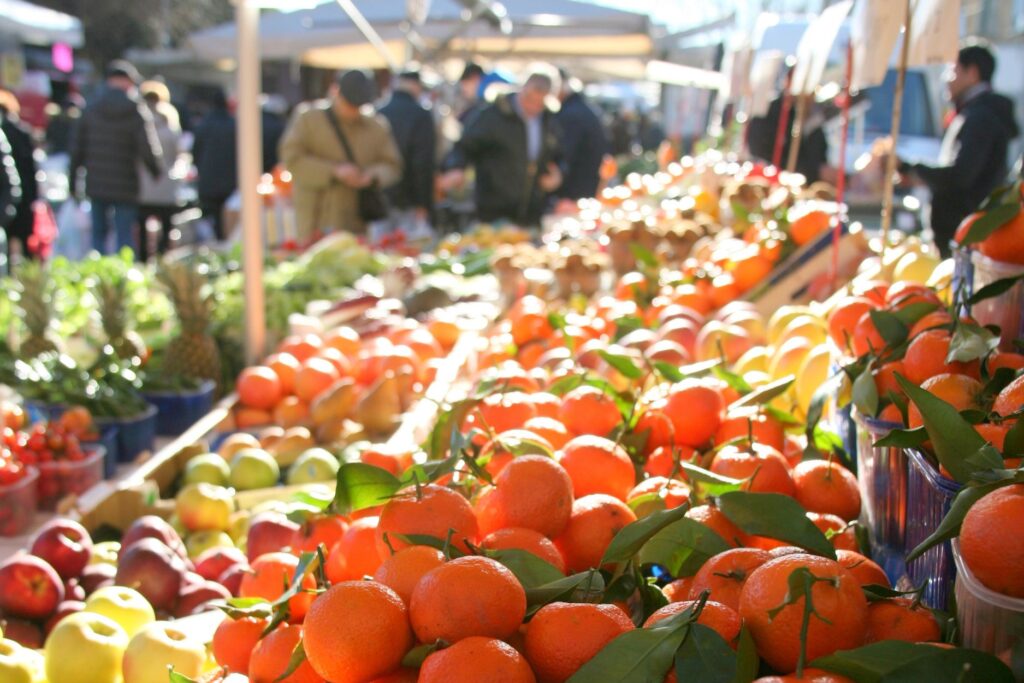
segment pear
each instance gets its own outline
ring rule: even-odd
[[[311,416],[315,425],[319,426],[337,422],[339,423],[351,414],[357,402],[357,389],[353,379],[346,377],[338,380],[333,384],[320,396],[315,399],[311,406]]]
[[[357,404],[352,418],[362,424],[369,434],[385,435],[390,433],[396,425],[398,419],[402,412],[401,382],[395,374],[389,371],[374,385],[370,388]]]
[[[316,445],[316,441],[309,428],[298,426],[287,429],[280,439],[266,449],[274,458],[281,467],[291,466],[302,452]]]

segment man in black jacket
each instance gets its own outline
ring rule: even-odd
[[[5,233],[16,217],[22,198],[21,181],[14,161],[12,148],[0,125],[0,238],[5,237]],[[9,245],[7,250],[0,250],[0,275],[7,275],[9,264]],[[0,111],[0,124],[4,122],[4,115]]]
[[[13,238],[19,241],[21,256],[32,258],[33,254],[29,248],[29,238],[33,233],[35,219],[33,205],[39,197],[37,179],[36,181],[37,166],[34,155],[34,145],[30,128],[20,120],[18,100],[10,90],[0,89],[0,126],[10,145],[14,165],[20,178],[21,190],[21,199],[14,219],[7,231],[9,249]]]
[[[221,242],[226,239],[223,216],[224,205],[237,188],[236,139],[237,130],[235,119],[228,110],[227,99],[222,91],[217,90],[212,98],[210,110],[196,128],[192,153],[197,172],[197,191],[199,202],[204,218],[211,222],[216,239]]]
[[[408,230],[429,224],[433,205],[434,182],[437,145],[433,116],[419,101],[422,96],[423,88],[419,73],[415,71],[405,71],[398,76],[390,100],[378,112],[388,120],[394,138],[403,160],[403,173],[399,183],[386,190],[392,206],[392,221],[396,226]]]
[[[105,254],[111,212],[116,232],[117,248],[135,248],[134,232],[137,221],[139,192],[138,166],[141,161],[156,178],[161,172],[161,150],[149,111],[137,97],[137,87],[140,77],[134,66],[124,60],[116,60],[107,67],[105,87],[98,98],[84,110],[72,149],[69,174],[73,191],[77,195],[77,176],[80,169],[86,169],[86,193],[92,202],[93,246],[96,251]]]
[[[915,164],[903,169],[930,187],[932,196],[931,223],[935,242],[944,258],[950,255],[950,243],[960,222],[980,204],[990,192],[1005,181],[1008,174],[1007,157],[1009,142],[1019,134],[1011,100],[992,91],[991,81],[996,65],[994,55],[986,45],[970,44],[960,50],[948,84],[949,94],[956,108],[956,115],[949,125],[943,139],[938,166]]]
[[[560,198],[573,200],[594,197],[598,188],[600,167],[604,156],[608,151],[608,145],[600,118],[582,94],[582,84],[562,71],[561,108],[556,117],[561,133],[561,145],[565,174],[563,182],[557,193]]]
[[[448,183],[458,185],[463,181],[462,169],[473,164],[476,172],[475,196],[478,219],[484,222],[508,221],[523,226],[539,226],[548,195],[558,189],[562,182],[562,175],[558,164],[562,160],[556,116],[545,106],[545,98],[554,90],[555,76],[539,71],[529,75],[518,93],[500,96],[469,122],[463,135],[453,151],[454,170]]]

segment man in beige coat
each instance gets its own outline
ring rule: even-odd
[[[382,189],[396,183],[403,172],[401,158],[386,120],[379,116],[362,114],[361,108],[373,100],[375,87],[363,71],[352,70],[341,73],[330,91],[327,106],[322,103],[299,108],[280,143],[280,159],[293,176],[293,198],[296,212],[297,234],[299,242],[307,242],[318,234],[341,230],[362,234],[367,229],[358,212],[358,191],[376,181]],[[355,158],[349,158],[330,118],[332,113],[346,138]]]

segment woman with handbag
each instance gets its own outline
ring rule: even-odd
[[[292,175],[298,241],[306,244],[321,234],[341,229],[363,235],[368,223],[385,218],[388,209],[383,189],[397,182],[402,172],[401,158],[387,122],[382,117],[363,113],[362,108],[373,101],[375,88],[370,78],[362,71],[352,70],[341,73],[331,88],[326,106],[322,104],[299,108],[280,144],[280,159]]]

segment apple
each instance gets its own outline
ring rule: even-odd
[[[91,594],[101,587],[114,584],[117,569],[115,564],[98,563],[87,565],[79,579],[79,583],[87,595]]]
[[[120,543],[119,556],[125,552],[126,548],[135,542],[144,538],[154,538],[171,548],[183,558],[187,556],[186,550],[179,534],[167,521],[155,515],[146,515],[136,520],[125,532]]]
[[[90,612],[103,615],[118,624],[130,638],[147,625],[156,620],[154,609],[143,595],[134,589],[122,586],[109,586],[100,589],[88,597],[85,603],[85,609]]]
[[[232,492],[226,488],[204,483],[195,483],[184,486],[176,497],[176,512],[182,524],[191,532],[206,530],[224,531],[228,528],[234,505]]]
[[[78,580],[79,579],[68,579],[64,582],[65,600],[73,600],[80,601],[84,600],[86,596],[86,592]]]
[[[44,632],[48,635],[59,622],[68,615],[84,610],[87,604],[79,600],[64,600],[58,606],[55,612],[44,624]]]
[[[264,512],[254,516],[250,523],[247,536],[246,552],[250,562],[263,554],[297,546],[300,536],[301,526],[290,520],[283,514],[276,512]]]
[[[30,619],[44,619],[50,616],[64,597],[64,585],[56,571],[44,560],[36,556],[20,553],[0,564],[0,608],[5,614]]]
[[[241,582],[244,576],[252,570],[247,563],[234,565],[225,570],[222,574],[217,577],[216,582],[223,586],[235,597],[239,596]]]
[[[186,462],[183,474],[183,483],[186,484],[203,482],[220,486],[227,486],[230,474],[230,469],[226,460],[218,454],[212,453],[207,453],[192,457]]]
[[[232,593],[222,585],[213,581],[205,581],[200,584],[192,584],[182,589],[174,614],[175,617],[183,617],[195,613],[208,602],[216,600],[225,601],[232,597]],[[208,611],[207,608],[201,611]]]
[[[43,657],[33,649],[26,648],[10,639],[0,639],[0,679],[5,683],[37,683],[42,680],[43,668]]]
[[[181,558],[170,548],[153,538],[143,538],[130,546],[122,554],[115,579],[116,584],[136,589],[158,610],[172,610],[181,587],[187,567]]]
[[[658,332],[660,339],[665,340],[673,341],[677,343],[681,346],[693,357],[697,347],[696,342],[697,336],[701,328],[700,325],[685,317],[670,319],[664,323]]]
[[[90,564],[104,563],[112,565],[116,565],[118,556],[121,548],[121,543],[114,541],[106,541],[98,543],[94,543],[92,549],[90,560]]]
[[[68,616],[57,625],[47,639],[44,652],[47,683],[120,683],[123,655],[129,643],[128,635],[116,622],[102,615],[87,611],[83,611]]]
[[[287,484],[296,485],[336,480],[338,471],[340,466],[337,458],[324,448],[311,448],[303,452],[289,468],[286,477]]]
[[[700,360],[716,359],[724,356],[727,363],[732,364],[749,349],[753,347],[754,343],[748,331],[742,327],[715,320],[707,322],[698,334],[696,342],[697,356]]]
[[[31,554],[41,558],[49,563],[63,579],[75,578],[80,575],[85,566],[89,563],[92,549],[92,542],[87,530],[80,524],[67,518],[57,518],[44,525],[36,535],[30,549]]]
[[[277,484],[280,478],[280,468],[273,456],[263,449],[248,448],[239,451],[233,455],[230,461],[230,469],[229,484],[238,490],[248,490],[271,487]]]
[[[172,667],[176,673],[192,678],[198,677],[203,671],[206,658],[205,644],[197,636],[174,624],[162,621],[150,624],[131,638],[123,657],[123,669],[124,683],[166,683],[168,679],[168,668]]]
[[[216,548],[234,547],[234,542],[228,534],[222,531],[208,530],[203,530],[189,535],[186,540],[186,546],[189,558],[194,560],[208,550]]]
[[[233,547],[213,547],[198,556],[195,562],[195,572],[208,580],[215,580],[229,568],[235,565],[248,565],[248,559],[242,551]]]
[[[203,576],[193,571],[186,571],[182,585],[182,590],[190,586],[203,584],[206,580]]]
[[[5,617],[1,620],[3,624],[3,636],[27,648],[36,649],[42,647],[44,640],[44,634],[38,625],[34,622],[13,617]]]

